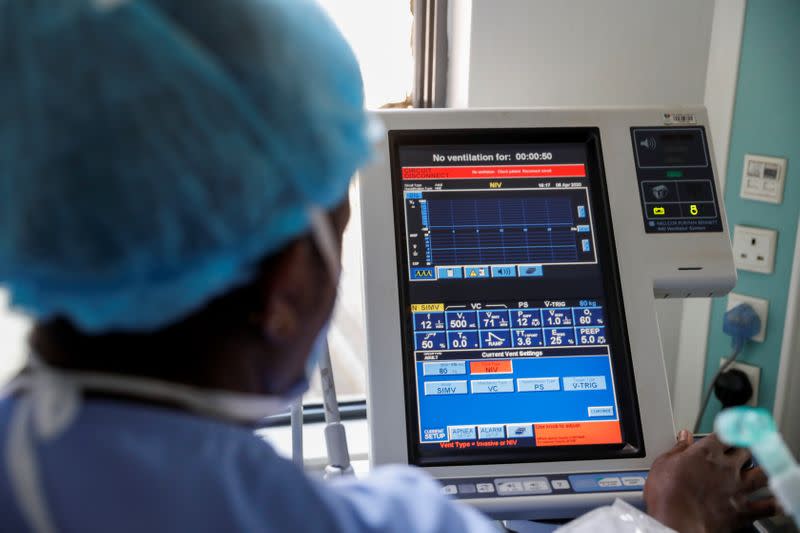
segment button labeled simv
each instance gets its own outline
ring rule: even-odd
[[[424,384],[425,395],[428,396],[444,395],[467,394],[467,381],[429,381]]]

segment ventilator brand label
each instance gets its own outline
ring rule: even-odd
[[[696,114],[692,113],[673,113],[667,112],[663,114],[664,125],[674,125],[697,124],[697,118]]]

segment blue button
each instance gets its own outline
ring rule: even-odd
[[[597,325],[604,325],[604,313],[602,307],[575,307],[573,310],[573,314],[576,326]]]
[[[450,440],[476,440],[476,430],[475,426],[456,426],[458,427],[448,426]]]
[[[513,379],[494,379],[490,380],[475,380],[471,381],[471,388],[473,394],[514,392],[514,388]]]
[[[529,438],[533,437],[533,426],[530,424],[508,424],[506,428],[507,430],[507,434],[509,438]]]
[[[543,325],[546,327],[570,327],[574,325],[572,309],[570,308],[549,308],[541,310]]]
[[[491,266],[491,276],[494,278],[507,278],[516,277],[517,270],[515,266]]]
[[[447,434],[445,428],[423,428],[423,436],[422,441],[427,442],[443,441],[447,440]]]
[[[586,218],[586,211],[585,206],[581,205],[580,204],[577,208],[578,216],[580,218]]]
[[[424,390],[426,396],[467,394],[467,388],[466,381],[429,381],[424,383]]]
[[[576,344],[574,332],[574,328],[545,328],[544,331],[545,341],[545,345],[553,347],[562,346],[573,346]]]
[[[519,392],[537,392],[560,391],[560,381],[558,377],[543,377],[541,378],[519,378],[517,381],[517,387]]]
[[[447,338],[448,348],[452,350],[469,349],[476,349],[480,347],[478,333],[477,331],[449,331],[447,334]]]
[[[420,331],[445,330],[445,317],[444,312],[435,312],[431,313],[413,313],[414,327],[414,331]]]
[[[585,252],[589,252],[591,251],[591,247],[590,242],[588,239],[584,239],[581,241],[582,245],[582,251]]]
[[[478,439],[505,439],[505,427],[502,425],[480,425],[477,427],[478,435]]]
[[[518,266],[518,272],[520,277],[539,277],[543,276],[543,269],[542,265],[538,264],[522,264]]]
[[[480,333],[480,340],[481,348],[507,348],[511,347],[510,331],[506,329],[501,330],[482,330]]]
[[[469,266],[464,268],[464,277],[468,279],[487,278],[490,276],[490,268],[487,266]]]
[[[540,309],[517,309],[510,311],[510,315],[512,327],[517,328],[537,328],[542,327]]]
[[[417,332],[415,335],[415,350],[443,350],[447,349],[447,340],[444,332]]]
[[[589,406],[588,409],[588,417],[614,417],[614,410],[613,406]]]
[[[463,278],[463,271],[462,267],[443,267],[439,266],[441,267],[437,267],[437,271],[438,279],[459,279]]]
[[[581,376],[577,377],[563,377],[564,386],[564,390],[568,392],[597,391],[607,389],[605,376]]]
[[[605,327],[589,326],[591,327],[579,327],[575,328],[575,335],[579,345],[602,345],[607,344],[605,333]]]
[[[446,321],[447,329],[452,330],[477,329],[478,327],[477,311],[446,311]]]
[[[502,310],[483,310],[478,312],[478,317],[479,327],[483,329],[510,328],[509,311],[502,308]]]
[[[423,362],[423,376],[429,376],[462,375],[466,374],[466,361],[439,361],[437,362]]]
[[[411,280],[436,280],[435,272],[433,267],[412,267],[411,270]]]
[[[423,197],[422,192],[406,192],[405,195],[407,199],[420,199]]]
[[[580,233],[589,233],[591,230],[589,225],[578,225],[577,228],[577,232]]]
[[[543,346],[543,333],[541,329],[512,329],[513,346],[518,348],[539,347]]]

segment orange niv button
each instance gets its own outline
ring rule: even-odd
[[[512,360],[500,360],[498,361],[474,361],[470,363],[470,373],[473,374],[513,373]]]

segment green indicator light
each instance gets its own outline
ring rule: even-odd
[[[666,175],[670,178],[682,178],[684,174],[683,175],[683,171],[677,170],[673,170],[671,171],[667,171]]]

